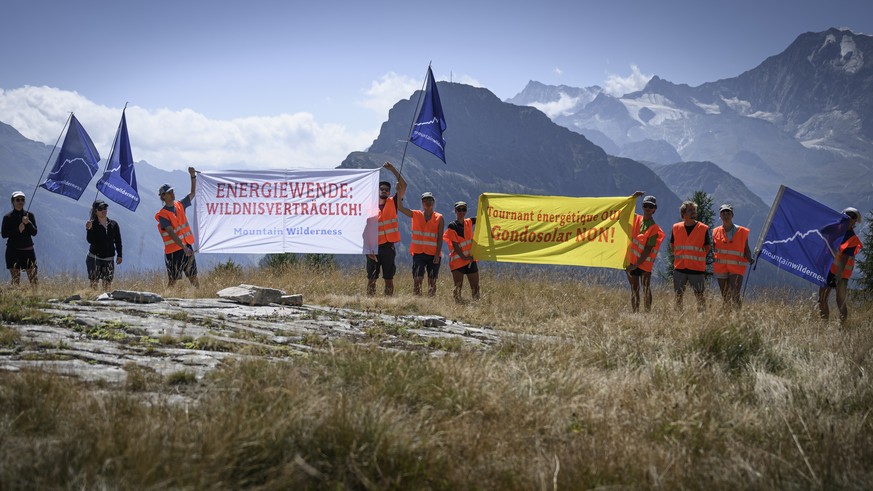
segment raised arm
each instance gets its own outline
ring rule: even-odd
[[[391,163],[386,161],[383,165],[383,167],[390,171],[395,177],[397,181],[397,187],[396,185],[398,201],[402,201],[405,195],[407,187],[407,183],[403,177],[395,167]]]
[[[397,210],[408,217],[412,218],[412,211],[405,206],[402,199],[401,199],[396,203],[397,207]]]
[[[195,198],[196,186],[196,171],[194,167],[189,167],[188,170],[191,180],[191,190],[188,196],[190,201]]]

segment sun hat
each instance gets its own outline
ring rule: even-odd
[[[860,222],[861,220],[861,215],[859,211],[855,208],[853,207],[848,207],[841,211],[843,212],[840,212],[847,215],[852,214],[853,214],[856,221]]]

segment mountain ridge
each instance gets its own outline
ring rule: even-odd
[[[842,29],[832,28],[822,32],[801,34],[783,51],[767,58],[757,66],[736,76],[702,84],[696,87],[671,82],[655,76],[640,90],[616,98],[601,92],[593,101],[577,112],[553,117],[555,122],[576,132],[596,131],[600,142],[613,142],[623,157],[627,145],[635,143],[633,158],[657,162],[665,149],[639,143],[663,141],[671,145],[684,161],[711,161],[743,181],[764,201],[772,199],[780,184],[788,185],[835,209],[851,205],[862,208],[873,208],[873,61],[873,37]],[[547,100],[552,100],[559,90],[552,86],[550,91],[540,87]],[[526,99],[532,105],[538,102]]]

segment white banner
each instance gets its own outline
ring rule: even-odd
[[[377,249],[378,191],[379,169],[300,169],[267,171],[230,171],[201,173],[198,178],[195,202],[198,228],[196,236],[200,253],[302,253],[357,254],[368,253]]]

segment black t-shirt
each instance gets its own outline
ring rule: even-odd
[[[14,209],[4,216],[2,222],[2,237],[7,239],[7,248],[12,249],[27,249],[32,248],[34,244],[32,239],[37,233],[35,218],[34,214],[30,212],[26,212],[31,225],[25,227],[23,231],[19,231],[19,227],[23,219],[25,212],[24,210],[19,211]]]
[[[854,230],[850,228],[847,231],[841,243],[844,244],[849,241],[852,237],[856,236]],[[854,257],[856,249],[855,247],[848,247],[841,253],[845,256],[850,257]]]
[[[393,199],[394,201],[395,209],[399,208],[398,207],[398,197],[396,193],[391,197],[387,199],[389,199]],[[380,203],[379,207],[380,211],[384,210],[384,207],[387,202],[387,200],[386,201],[385,203]]]
[[[111,258],[115,256],[122,257],[122,243],[120,229],[116,221],[109,219],[106,227],[102,226],[96,218],[92,223],[91,229],[87,230],[86,239],[90,245],[89,249],[89,253],[101,258]]]
[[[449,223],[448,227],[456,232],[459,237],[464,238],[464,221],[455,220]],[[474,226],[476,222],[476,217],[469,218]]]

